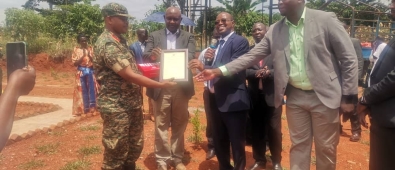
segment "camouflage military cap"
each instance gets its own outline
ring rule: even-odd
[[[101,12],[104,17],[111,16],[118,16],[131,17],[128,13],[128,12],[125,6],[122,5],[117,3],[110,3],[104,6],[103,7]]]

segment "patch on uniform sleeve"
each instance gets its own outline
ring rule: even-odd
[[[118,72],[123,69],[129,66],[130,65],[130,61],[129,63],[128,59],[125,59],[117,58],[117,62],[114,63],[112,67],[112,69],[116,72]]]

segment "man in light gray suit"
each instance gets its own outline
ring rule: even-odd
[[[292,144],[290,152],[290,164],[292,170],[310,170],[310,164],[311,152],[313,137],[315,142],[316,164],[319,170],[331,170],[336,169],[336,152],[339,139],[339,116],[338,112],[340,107],[344,113],[351,113],[355,110],[353,102],[357,102],[358,84],[357,57],[351,41],[343,27],[335,14],[306,8],[304,0],[281,0],[279,4],[279,9],[284,18],[271,26],[264,39],[246,54],[233,61],[215,69],[205,69],[195,77],[199,81],[209,80],[219,76],[227,76],[248,68],[269,55],[273,56],[275,92],[275,107],[281,106],[283,95],[287,96],[286,108],[289,131]]]

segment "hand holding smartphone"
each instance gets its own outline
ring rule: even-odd
[[[6,44],[6,51],[7,71],[7,82],[11,73],[18,69],[21,69],[27,66],[28,62],[27,57],[27,50],[26,43],[24,42],[10,42]]]

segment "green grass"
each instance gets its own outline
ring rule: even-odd
[[[282,120],[286,120],[287,117],[284,115],[282,115],[281,118]]]
[[[96,121],[98,124],[103,124],[103,120],[101,119],[100,119]]]
[[[48,132],[48,135],[57,136],[62,136],[64,133],[64,131],[55,131],[53,132]]]
[[[98,138],[98,136],[93,135],[92,135],[85,136],[85,139],[88,140],[94,140]]]
[[[87,160],[76,160],[78,161],[69,162],[59,170],[83,170],[88,169],[88,168],[91,164],[91,162]]]
[[[83,131],[96,131],[100,129],[101,128],[97,125],[86,125],[88,126],[84,126],[80,127],[80,130]]]
[[[40,169],[45,166],[44,161],[42,160],[31,160],[31,161],[24,163],[23,163],[18,166],[18,169],[27,170]]]
[[[317,157],[313,156],[311,158],[311,163],[312,165],[316,165],[316,158]]]
[[[370,141],[362,140],[358,141],[362,144],[369,146],[370,146]]]
[[[272,156],[270,152],[267,152],[265,155],[266,158],[268,162],[272,162],[271,157]]]
[[[53,154],[57,152],[57,148],[58,148],[60,144],[58,143],[51,143],[47,144],[38,145],[34,148],[36,148],[38,152],[45,154]]]
[[[207,127],[206,125],[201,125],[201,131],[205,131]]]
[[[64,73],[60,76],[63,78],[68,78],[69,76],[69,74],[65,73]]]
[[[201,130],[202,132],[202,127],[199,116],[199,109],[196,109],[196,110],[193,117],[190,119],[190,123],[191,123],[193,128],[193,132],[191,136],[189,136],[187,140],[190,142],[197,144],[198,144],[202,141]]]
[[[83,154],[81,155],[87,156],[95,154],[99,154],[101,153],[101,149],[100,146],[83,146],[85,147],[81,147],[78,151],[78,153]]]
[[[144,170],[144,168],[138,165],[136,166],[136,170]]]

